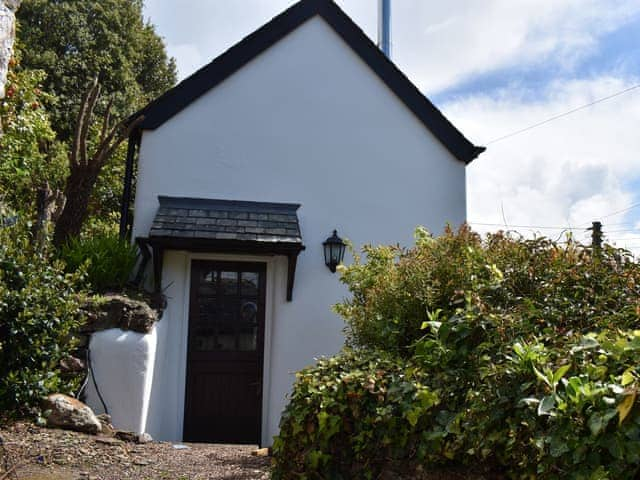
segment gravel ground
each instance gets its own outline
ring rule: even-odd
[[[269,478],[269,458],[250,455],[256,446],[198,444],[187,444],[188,449],[175,449],[171,443],[155,442],[140,445],[111,438],[99,437],[66,431],[42,428],[26,423],[17,423],[0,429],[0,437],[3,441],[5,451],[0,450],[0,480],[117,480],[121,479],[166,480],[242,479],[261,480]],[[5,477],[7,469],[18,466],[12,475]]]
[[[153,442],[145,444],[135,444],[108,437],[95,436],[61,430],[41,428],[29,423],[16,423],[6,427],[0,426],[0,438],[4,447],[0,446],[0,480],[118,480],[122,479],[151,480],[196,480],[215,479],[268,480],[270,459],[262,456],[253,456],[256,446],[204,444],[185,444],[188,448],[176,449],[173,444],[165,442]],[[425,472],[411,478],[415,480],[505,480],[501,475],[472,472],[468,470]],[[381,479],[390,480],[410,479],[387,472]],[[16,470],[7,477],[6,471],[16,465]]]

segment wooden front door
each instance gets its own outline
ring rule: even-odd
[[[184,420],[184,441],[200,442],[243,443],[260,443],[263,350],[265,306],[265,264],[256,263],[199,261],[192,261],[186,389]]]

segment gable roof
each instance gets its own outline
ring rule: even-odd
[[[155,129],[266,50],[306,21],[316,15],[321,16],[349,46],[380,78],[432,133],[458,160],[468,163],[484,151],[485,147],[475,146],[457,129],[379,49],[357,25],[331,0],[301,0],[235,45],[208,64],[150,103],[130,118],[144,116],[139,129]]]

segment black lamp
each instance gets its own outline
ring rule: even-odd
[[[343,261],[346,245],[342,239],[337,234],[337,230],[334,230],[332,236],[328,238],[323,242],[325,263],[332,273],[336,273],[336,267]]]

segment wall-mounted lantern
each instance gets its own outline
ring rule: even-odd
[[[346,247],[345,243],[337,234],[337,230],[334,230],[332,236],[328,238],[323,242],[325,263],[332,273],[336,273],[336,268],[343,260]]]

